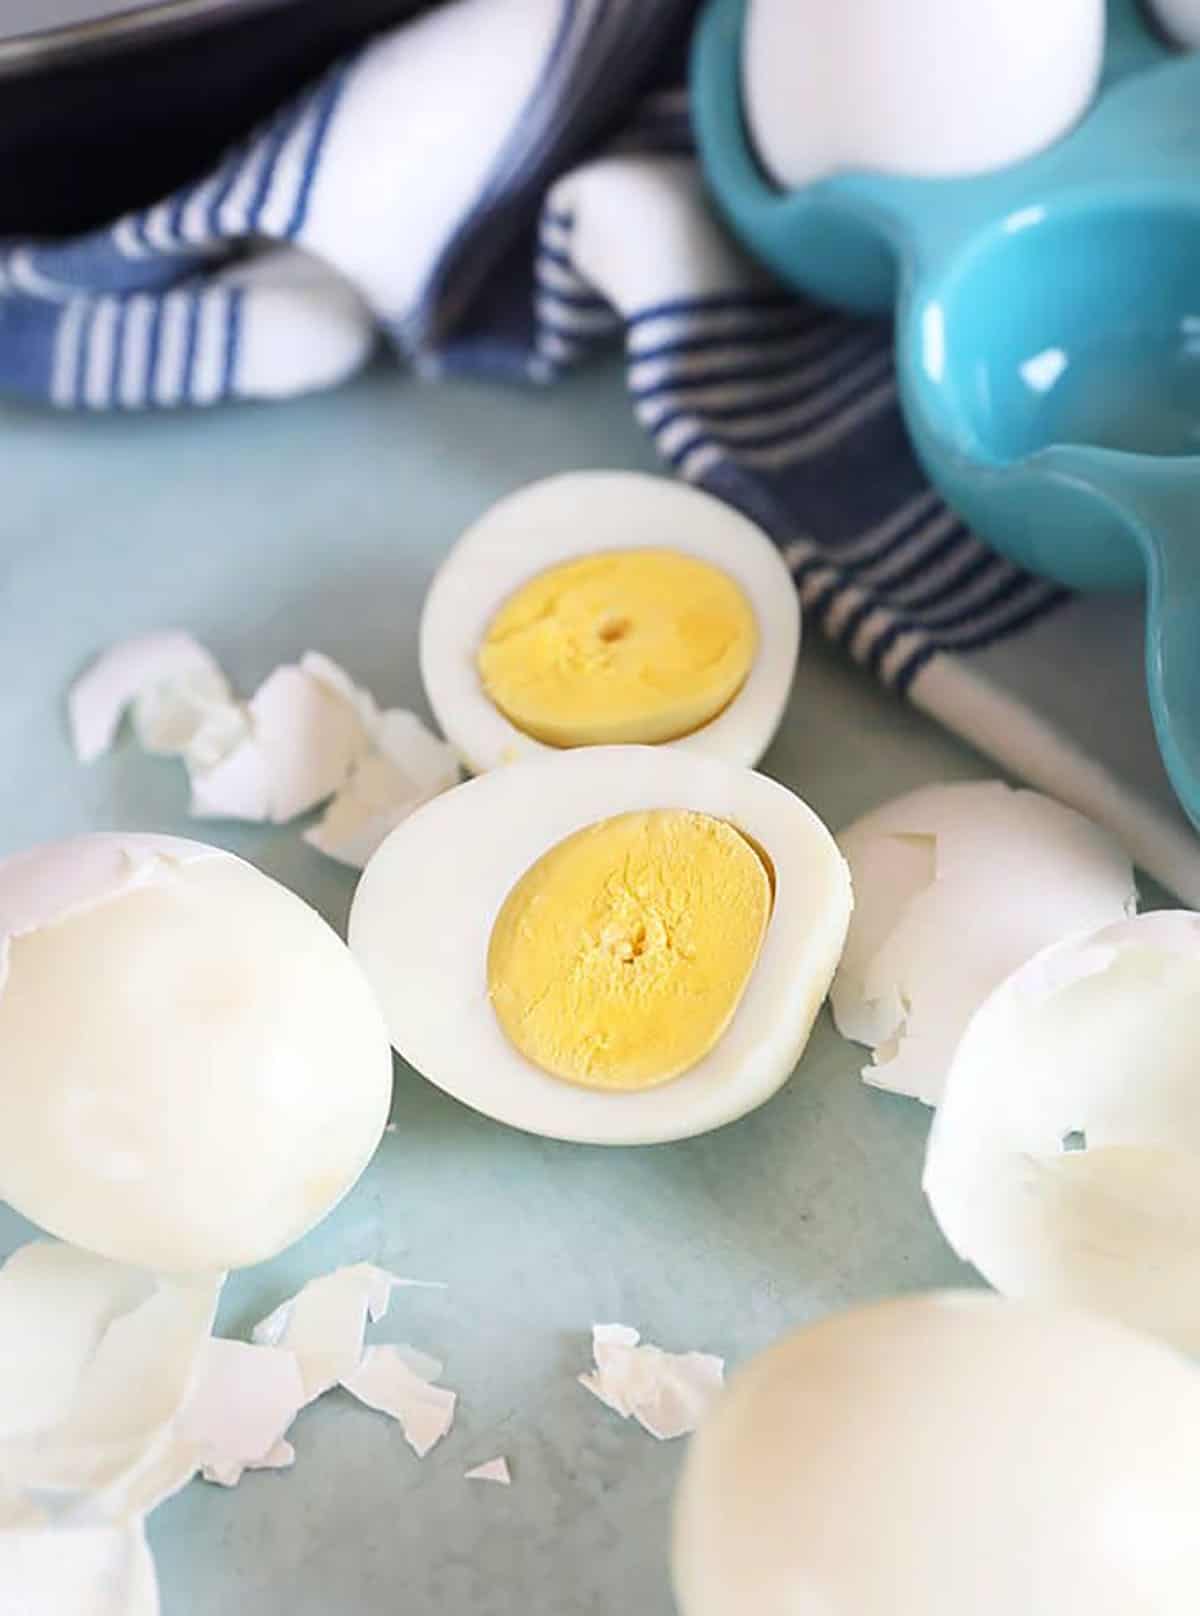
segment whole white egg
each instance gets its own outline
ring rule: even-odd
[[[1105,0],[970,0],[775,0],[747,0],[744,52],[744,98],[747,125],[766,171],[785,189],[802,187],[836,173],[863,171],[920,176],[964,175],[997,169],[1031,155],[1059,139],[1088,108],[1099,81],[1105,37]]]
[[[736,587],[753,617],[758,641],[746,677],[721,710],[698,727],[657,744],[749,766],[758,763],[780,724],[791,688],[800,642],[800,616],[796,587],[775,544],[748,518],[713,496],[666,478],[621,471],[585,471],[559,475],[522,488],[493,505],[456,543],[438,570],[425,601],[420,628],[420,665],[426,693],[442,731],[473,773],[561,750],[516,725],[490,696],[480,676],[479,650],[495,617],[518,590],[559,565],[628,552],[665,551],[710,566]],[[624,610],[618,591],[613,598],[613,615],[631,630],[626,653],[642,655],[638,606],[659,610],[672,604],[662,598]],[[648,681],[656,680],[653,645],[645,655]],[[581,649],[557,651],[558,668]]]
[[[894,1301],[836,1315],[786,1338],[740,1370],[692,1442],[676,1505],[672,1568],[681,1616],[1044,1616],[1191,1616],[1200,1582],[1200,1372],[1168,1349],[1086,1313],[968,1293],[943,1293]]]
[[[1200,0],[1148,0],[1150,11],[1175,42],[1190,49],[1200,46]]]
[[[0,861],[0,1195],[52,1234],[118,1261],[169,1271],[228,1269],[266,1259],[305,1233],[346,1193],[371,1158],[387,1119],[392,1064],[385,1027],[362,972],[333,930],[302,900],[242,860],[201,844],[164,837],[97,833],[41,847]]]
[[[348,939],[383,1008],[394,1046],[424,1077],[458,1099],[495,1119],[549,1137],[603,1144],[637,1144],[689,1137],[729,1122],[766,1101],[789,1077],[809,1037],[842,947],[852,905],[848,873],[829,831],[792,792],[765,777],[695,753],[651,746],[580,749],[490,773],[433,799],[397,828],[367,865],[352,908]],[[731,826],[769,862],[774,895],[759,952],[731,1020],[706,1054],[674,1079],[636,1092],[600,1092],[550,1075],[520,1051],[503,1030],[489,993],[488,951],[502,906],[529,869],[568,838],[621,815],[680,809]],[[577,936],[563,933],[561,963],[564,981],[577,969]],[[694,966],[720,977],[719,947]],[[589,1010],[585,977],[575,1004],[581,1019]],[[686,999],[663,1012],[686,1020],[691,1014]],[[540,942],[537,913],[529,922],[530,947]],[[685,887],[686,870],[667,877]]]

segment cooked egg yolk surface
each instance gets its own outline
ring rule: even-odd
[[[685,1073],[713,1048],[733,1017],[757,961],[772,909],[772,882],[767,868],[748,840],[726,821],[678,808],[625,813],[582,829],[551,848],[509,891],[492,931],[487,964],[490,997],[503,1030],[521,1054],[551,1075],[591,1088],[616,1091],[647,1089]]]
[[[561,747],[626,743],[653,744],[684,736],[711,721],[731,702],[746,680],[758,648],[758,630],[753,610],[739,587],[722,570],[693,557],[666,549],[642,549],[590,555],[556,566],[530,580],[503,605],[490,624],[478,652],[478,669],[487,695],[516,728],[543,743]]]

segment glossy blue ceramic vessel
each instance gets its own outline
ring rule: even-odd
[[[903,407],[914,445],[932,481],[980,535],[1021,565],[1079,589],[1123,588],[1147,581],[1147,682],[1160,747],[1175,790],[1194,822],[1200,825],[1200,56],[1173,53],[1150,30],[1134,0],[1111,0],[1102,90],[1085,118],[1052,147],[1021,163],[969,179],[924,180],[856,173],[838,175],[794,193],[779,192],[763,173],[747,138],[741,105],[741,46],[745,0],[712,0],[697,35],[693,61],[693,102],[701,154],[715,196],[744,243],[786,281],[816,297],[859,312],[895,310],[898,373]]]

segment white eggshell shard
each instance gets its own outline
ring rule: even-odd
[[[453,1391],[435,1384],[426,1371],[432,1367],[436,1375],[442,1367],[400,1344],[368,1345],[357,1368],[341,1378],[342,1387],[366,1406],[399,1422],[406,1440],[419,1458],[423,1458],[449,1431],[454,1419],[457,1397]]]
[[[8,1616],[160,1616],[160,1602],[154,1564],[141,1521],[124,1524],[58,1524],[0,1530],[0,1609]]]
[[[838,842],[851,870],[857,904],[830,997],[835,1021],[842,1035],[873,1047],[873,1062],[862,1074],[869,1083],[937,1105],[955,1048],[972,1013],[1001,981],[1041,949],[1076,931],[1086,931],[1133,914],[1137,898],[1131,861],[1111,836],[1078,813],[1033,791],[1012,789],[999,781],[924,787],[877,808],[839,834]]]
[[[788,1079],[806,1043],[843,945],[851,904],[849,877],[832,837],[815,814],[790,791],[765,777],[705,756],[662,747],[587,748],[492,772],[437,798],[400,825],[365,870],[351,912],[349,938],[381,1004],[395,1047],[428,1081],[496,1120],[549,1137],[603,1144],[649,1143],[688,1137],[728,1123],[763,1103]],[[775,871],[775,902],[761,951],[737,1011],[717,1045],[684,1075],[640,1094],[588,1091],[548,1076],[518,1053],[499,1026],[488,995],[486,960],[492,926],[509,889],[549,848],[586,826],[627,811],[683,807],[730,822],[764,850]]]
[[[199,1362],[195,1385],[175,1424],[174,1444],[192,1469],[200,1469],[206,1479],[227,1487],[236,1485],[246,1469],[286,1468],[294,1461],[294,1452],[283,1438],[306,1400],[301,1369],[294,1354],[285,1349],[217,1338],[206,1342]]]
[[[304,840],[328,857],[361,870],[393,829],[422,803],[461,780],[461,769],[453,749],[430,732],[414,713],[394,709],[379,716],[375,737],[376,749],[359,759],[318,823],[304,832]]]
[[[392,1073],[386,1031],[363,974],[334,932],[298,897],[230,854],[167,838],[98,836],[48,846],[0,864],[0,934],[8,934],[8,974],[0,998],[0,1194],[48,1231],[114,1259],[168,1271],[224,1269],[264,1259],[299,1237],[338,1201],[369,1161],[386,1121]]]
[[[517,729],[484,693],[476,665],[476,653],[497,610],[525,583],[554,565],[594,553],[665,547],[719,568],[743,590],[757,621],[760,646],[742,689],[716,718],[692,733],[661,745],[753,766],[765,752],[783,716],[792,683],[800,639],[800,615],[796,588],[778,551],[761,529],[723,501],[670,479],[629,472],[593,471],[563,474],[522,488],[490,508],[454,546],[436,575],[426,598],[420,629],[420,671],[439,726],[473,773],[556,751]]]
[[[597,1324],[592,1327],[595,1369],[578,1377],[582,1386],[624,1419],[632,1418],[658,1440],[670,1440],[694,1432],[724,1386],[724,1359],[702,1352],[671,1353],[641,1340],[638,1330],[619,1324]]]
[[[301,1373],[305,1404],[323,1394],[355,1369],[362,1359],[366,1321],[376,1322],[386,1315],[393,1287],[408,1283],[368,1263],[358,1263],[331,1271],[312,1280],[254,1327],[254,1343],[286,1348],[294,1355]]]
[[[965,1616],[1053,1616],[1086,1611],[1089,1616],[1189,1616],[1200,1584],[1200,1373],[1170,1350],[1104,1320],[1066,1309],[946,1292],[841,1313],[788,1337],[741,1369],[690,1445],[675,1512],[673,1575],[680,1616]]]
[[[93,1501],[104,1514],[138,1514],[187,1479],[173,1470],[171,1486],[159,1481],[174,1419],[189,1399],[211,1331],[223,1275],[203,1275],[190,1280],[165,1278],[118,1264],[66,1245],[37,1240],[20,1248],[0,1269],[0,1326],[4,1371],[0,1379],[0,1483],[17,1496],[63,1495]]]
[[[171,687],[191,692],[197,700],[217,701],[229,695],[228,682],[211,653],[184,631],[163,629],[120,642],[101,654],[72,687],[67,701],[73,747],[80,762],[92,762],[111,747],[125,712],[138,698]],[[165,737],[150,723],[150,740],[165,742]],[[165,743],[152,749],[167,750]]]
[[[928,1149],[924,1183],[934,1214],[951,1245],[1003,1293],[1060,1299],[1106,1313],[1194,1352],[1200,1351],[1200,1081],[1195,1058],[1200,1036],[1200,916],[1188,913],[1153,913],[1067,941],[1030,962],[991,997],[971,1023],[958,1051]]]
[[[286,823],[313,808],[340,790],[355,763],[369,750],[370,740],[361,715],[358,690],[334,663],[309,653],[309,667],[287,664],[274,669],[247,705],[248,730],[243,741],[208,768],[192,771],[194,816],[241,818]]]

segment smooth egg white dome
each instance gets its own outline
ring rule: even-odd
[[[1067,1310],[967,1293],[943,1293],[894,1301],[834,1316],[785,1339],[740,1370],[691,1444],[676,1506],[672,1572],[681,1616],[1081,1616],[1191,1616],[1200,1584],[1200,1372],[1175,1353],[1107,1321]]]
[[[7,935],[7,973],[0,986],[0,1193],[20,1212],[64,1240],[119,1261],[169,1271],[224,1269],[261,1261],[295,1240],[330,1210],[362,1172],[382,1134],[390,1099],[391,1057],[381,1016],[358,966],[333,930],[302,900],[248,864],[226,853],[173,838],[97,835],[47,845],[0,863],[0,933]]]
[[[1200,914],[1168,911],[1150,913],[1065,940],[1036,956],[998,988],[973,1018],[958,1049],[928,1147],[923,1184],[939,1226],[955,1250],[1005,1294],[1054,1299],[1106,1313],[1190,1352],[1200,1352],[1200,965]]]
[[[649,1143],[692,1136],[729,1122],[764,1102],[786,1081],[804,1047],[841,951],[851,907],[849,876],[831,835],[813,812],[790,791],[765,777],[703,756],[662,747],[586,748],[491,772],[431,801],[394,831],[365,870],[350,916],[349,941],[380,1001],[396,1049],[428,1080],[465,1103],[502,1122],[550,1137],[601,1144]],[[491,929],[510,888],[543,853],[577,830],[623,812],[680,807],[728,820],[766,852],[775,872],[774,908],[756,965],[730,1025],[713,1049],[686,1074],[645,1092],[593,1092],[548,1076],[518,1053],[503,1034],[488,997],[486,963]]]
[[[667,478],[615,470],[560,474],[521,489],[493,505],[457,542],[438,570],[425,601],[420,628],[420,666],[425,689],[440,728],[473,773],[481,774],[498,765],[558,752],[515,727],[484,692],[476,663],[477,652],[496,612],[523,584],[557,564],[597,553],[648,548],[668,548],[716,566],[741,587],[755,615],[760,640],[754,662],[742,689],[716,718],[690,734],[660,745],[752,766],[763,756],[783,717],[792,683],[800,641],[800,615],[796,587],[775,545],[753,522],[720,500]]]

